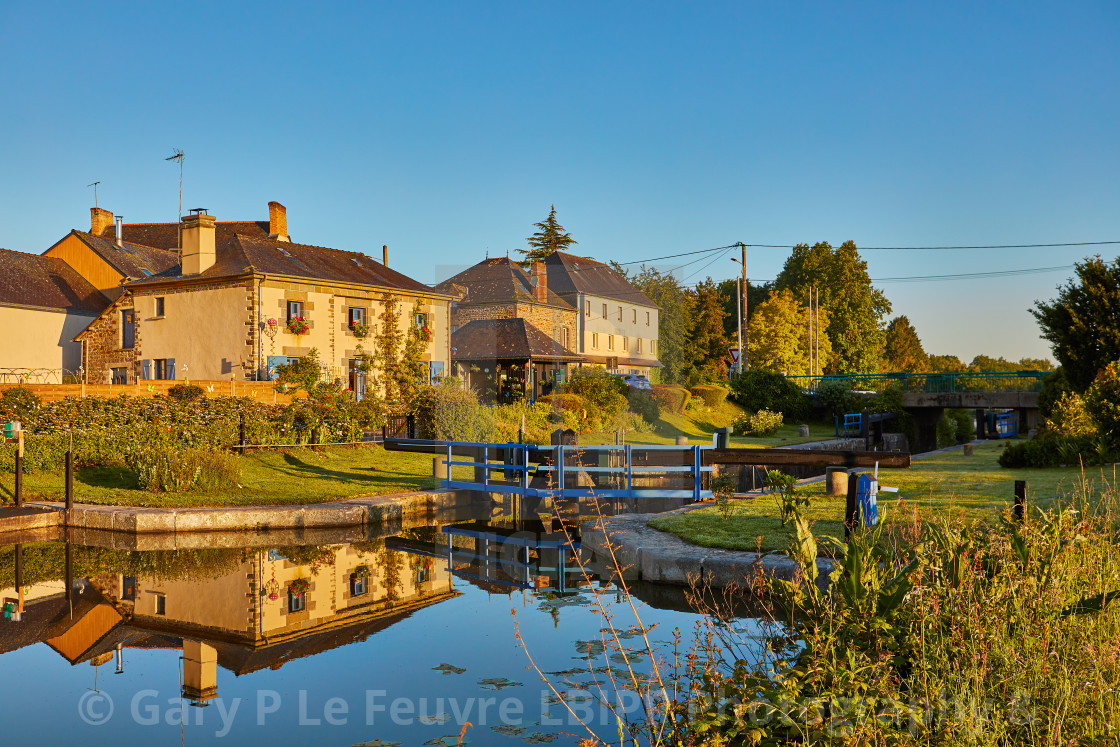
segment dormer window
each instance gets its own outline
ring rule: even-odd
[[[285,249],[277,246],[277,250],[282,254],[286,256],[291,257],[292,255]]]

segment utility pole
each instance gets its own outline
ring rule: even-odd
[[[740,370],[745,371],[749,366],[748,348],[749,344],[748,313],[748,287],[746,263],[746,245],[740,241],[741,255],[742,311],[740,322],[743,334],[740,343]]]
[[[737,318],[739,359],[736,363],[739,374],[741,374],[743,369],[742,357],[743,351],[743,323],[741,310],[743,301],[743,296],[741,284],[737,281]]]

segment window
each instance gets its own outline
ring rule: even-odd
[[[359,325],[365,325],[365,309],[360,307],[349,307],[349,326],[352,327]]]
[[[417,329],[421,329],[428,326],[428,313],[417,313],[415,316],[415,325]]]
[[[650,313],[648,310],[646,313],[646,318],[645,320],[646,326],[650,326]]]
[[[591,302],[587,300],[586,305],[586,316],[590,318],[591,312]]]
[[[636,309],[632,309],[632,324],[636,324],[637,322],[637,311]]]
[[[299,301],[287,301],[287,316],[286,321],[290,322],[295,318],[303,319],[303,304]]]
[[[111,368],[111,384],[117,385],[118,384],[127,384],[127,368],[123,367]]]
[[[608,345],[608,350],[614,350],[614,341],[615,335],[607,335]]]
[[[175,364],[174,359],[153,359],[154,369],[154,378],[157,380],[175,380]]]
[[[622,321],[623,317],[623,310],[622,306],[618,306],[617,308],[618,320],[620,322]]]
[[[349,388],[354,392],[356,399],[361,400],[365,394],[366,384],[365,372],[361,370],[362,360],[358,358],[353,358],[349,360]]]
[[[598,333],[592,333],[592,337],[591,346],[594,350],[598,348]]]
[[[642,338],[638,337],[637,339],[636,337],[636,352],[640,354],[641,352],[642,354]]]
[[[155,615],[166,615],[166,596],[163,594],[155,594]]]
[[[124,576],[122,579],[122,587],[121,600],[135,601],[137,592],[137,581],[135,577],[129,576]]]
[[[350,596],[358,596],[365,595],[368,591],[368,577],[355,574],[351,574],[350,579]]]
[[[154,299],[155,303],[155,317],[159,318],[165,316],[165,301],[164,297],[157,297]]]
[[[622,347],[623,351],[628,351],[629,349],[628,340],[628,336],[623,336],[622,339]]]
[[[650,343],[650,353],[652,354],[656,354],[656,347],[657,341],[655,340],[651,340]]]
[[[135,313],[133,309],[126,309],[121,311],[121,349],[133,349],[135,346]]]
[[[568,327],[560,327],[560,342],[562,346],[566,348],[568,345]]]
[[[289,591],[288,596],[288,601],[289,613],[299,612],[304,609],[306,593],[296,595]]]
[[[608,317],[608,306],[605,302],[602,305],[602,317],[605,319],[609,318]]]

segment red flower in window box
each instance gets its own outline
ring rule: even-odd
[[[432,339],[432,333],[428,326],[424,325],[425,326],[420,327],[418,332],[419,336],[422,341],[427,342]]]
[[[306,334],[310,328],[308,323],[301,317],[297,316],[290,319],[287,324],[287,328],[288,332],[298,335]]]
[[[294,597],[300,597],[309,590],[310,585],[308,580],[301,578],[297,578],[288,583],[288,593]]]

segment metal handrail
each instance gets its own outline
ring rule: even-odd
[[[880,374],[834,374],[811,376],[787,376],[789,380],[809,392],[815,392],[820,385],[827,382],[837,381],[846,383],[854,389],[896,389],[908,393],[1009,392],[1040,391],[1042,386],[1042,381],[1049,372],[1036,371],[982,372],[957,372],[894,373]]]

